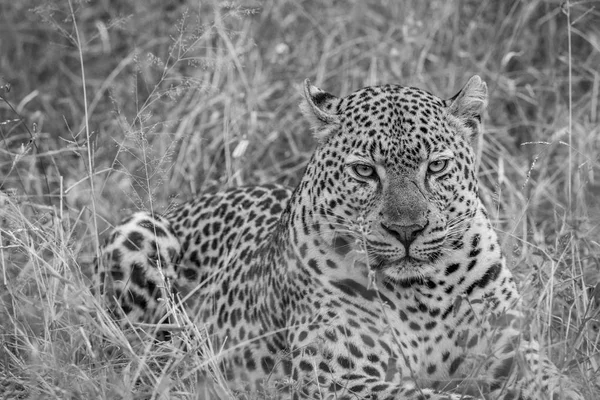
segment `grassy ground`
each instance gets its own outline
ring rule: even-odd
[[[77,2],[76,0],[0,2],[0,224],[0,398],[64,399],[205,398],[208,390],[195,373],[215,360],[166,348],[136,355],[87,289],[90,264],[107,229],[135,209],[164,210],[211,187],[275,181],[292,185],[297,181],[314,144],[297,106],[300,100],[299,84],[307,77],[326,90],[342,95],[367,85],[391,82],[421,87],[441,96],[452,96],[472,74],[480,74],[490,88],[489,115],[481,162],[482,197],[486,202],[531,313],[532,328],[555,363],[581,385],[588,399],[600,398],[599,342],[600,264],[599,98],[600,76],[600,2],[456,0],[452,1],[317,1],[275,0],[227,2],[166,2],[151,0]]]

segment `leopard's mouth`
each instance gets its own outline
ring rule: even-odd
[[[398,269],[402,270],[419,268],[421,266],[425,265],[427,261],[418,259],[409,255],[407,255],[399,259],[393,260],[385,260],[381,259],[375,264],[371,267],[375,270],[382,270],[390,268]]]

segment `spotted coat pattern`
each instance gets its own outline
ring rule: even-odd
[[[473,146],[481,129],[481,117],[487,101],[486,84],[474,76],[456,96],[445,101],[423,90],[392,85],[365,88],[340,99],[305,82],[303,113],[312,125],[318,146],[294,192],[279,186],[241,187],[201,196],[160,217],[140,212],[116,227],[105,248],[98,275],[110,309],[120,320],[154,322],[168,320],[164,299],[185,299],[182,305],[194,322],[208,331],[215,345],[233,349],[227,371],[232,387],[249,388],[257,393],[274,383],[290,398],[381,399],[583,399],[577,390],[540,352],[538,344],[524,334],[516,286],[503,258],[498,240],[478,195]]]

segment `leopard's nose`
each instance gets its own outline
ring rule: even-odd
[[[407,252],[411,244],[420,233],[422,233],[426,225],[414,224],[406,226],[399,225],[393,224],[388,225],[381,223],[382,228],[389,233],[401,242],[405,248]]]

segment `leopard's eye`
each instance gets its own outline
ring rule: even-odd
[[[352,167],[356,175],[363,178],[374,178],[376,177],[376,173],[374,167],[364,164],[357,164]]]
[[[447,168],[448,164],[448,159],[438,159],[440,160],[433,161],[429,163],[428,167],[428,171],[429,173],[438,174],[445,170]]]

